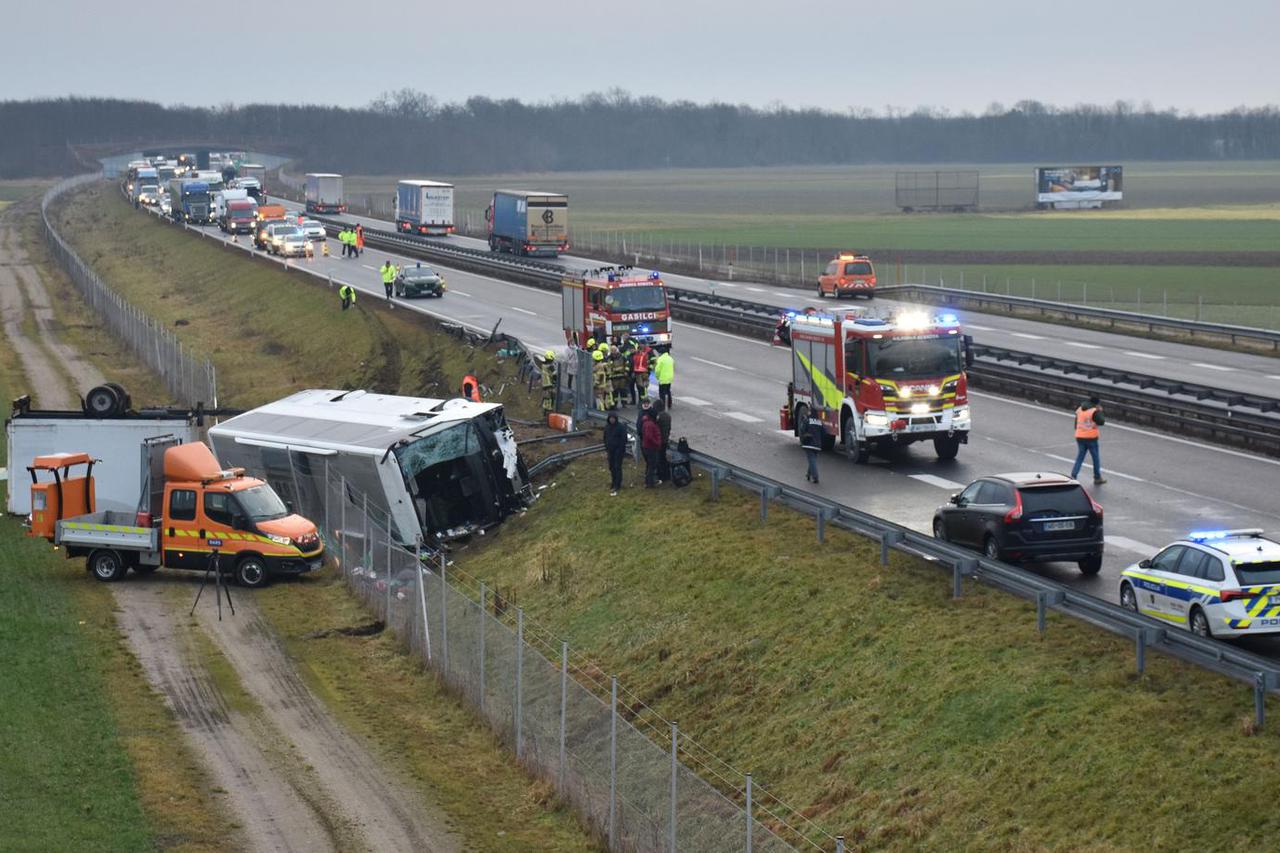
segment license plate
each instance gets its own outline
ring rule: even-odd
[[[1054,531],[1075,530],[1075,523],[1070,521],[1060,521],[1056,522],[1046,522],[1043,528],[1047,531]]]

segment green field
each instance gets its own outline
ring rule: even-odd
[[[1154,654],[1147,657],[1147,675],[1135,676],[1133,643],[1065,617],[1050,615],[1046,636],[1037,634],[1034,605],[968,582],[963,599],[951,600],[949,576],[923,561],[896,554],[889,568],[879,566],[879,545],[853,535],[829,532],[826,544],[815,543],[814,522],[775,506],[762,526],[756,497],[726,487],[721,502],[710,502],[706,479],[682,491],[637,489],[639,472],[628,465],[628,489],[610,499],[603,460],[591,457],[555,474],[534,509],[456,557],[451,576],[473,585],[482,580],[525,609],[525,636],[567,641],[587,672],[619,675],[625,714],[661,741],[668,729],[654,714],[679,722],[682,732],[732,766],[715,765],[719,773],[741,786],[742,772],[832,833],[843,832],[859,850],[1063,850],[1250,849],[1280,830],[1270,799],[1280,780],[1280,725],[1253,732],[1251,689]]]

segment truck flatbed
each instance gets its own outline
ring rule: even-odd
[[[135,514],[117,511],[101,511],[57,521],[55,544],[80,548],[109,548],[122,551],[157,552],[159,547],[159,529],[137,526]]]

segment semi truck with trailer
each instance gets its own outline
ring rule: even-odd
[[[141,468],[135,467],[135,478],[140,479],[135,508],[131,511],[102,510],[97,507],[93,456],[84,452],[62,452],[35,457],[27,468],[31,478],[31,511],[28,536],[44,538],[64,550],[69,558],[86,557],[86,569],[102,582],[118,581],[131,569],[142,575],[163,568],[208,571],[217,552],[219,572],[233,576],[240,585],[252,588],[264,586],[275,576],[299,574],[320,569],[325,549],[314,523],[294,513],[265,482],[245,475],[244,469],[224,469],[203,442],[183,443],[169,435],[142,442]]]
[[[187,178],[178,178],[171,181],[169,187],[170,207],[170,216],[176,221],[194,224],[208,224],[214,222],[213,207],[208,184],[203,181]]]
[[[773,343],[792,349],[792,367],[786,402],[780,412],[780,427],[801,437],[810,412],[816,412],[825,428],[824,450],[840,444],[854,462],[866,463],[872,451],[887,452],[919,441],[932,441],[938,458],[954,459],[961,444],[968,443],[971,423],[966,371],[972,360],[969,342],[954,315],[931,316],[921,311],[905,311],[887,318],[854,311],[829,314],[810,309],[782,316]]]
[[[454,188],[452,184],[428,180],[402,180],[397,183],[395,222],[398,231],[429,236],[446,236],[454,232]]]
[[[343,175],[328,173],[307,173],[305,177],[305,209],[308,213],[327,214],[343,214],[347,209],[343,191]]]
[[[629,338],[657,346],[669,346],[672,341],[671,319],[666,288],[658,272],[637,272],[628,267],[611,267],[593,270],[582,276],[568,276],[562,279],[562,324],[567,342],[580,346],[590,339],[600,341],[626,334]]]
[[[518,255],[549,256],[556,257],[568,250],[568,204],[566,195],[537,191],[511,190],[497,190],[485,214],[489,232],[488,239],[490,251],[503,251]]]

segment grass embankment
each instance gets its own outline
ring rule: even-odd
[[[313,277],[286,272],[278,265],[252,259],[134,210],[112,185],[101,184],[63,199],[54,212],[60,230],[97,273],[123,296],[175,331],[195,352],[210,355],[218,371],[220,404],[244,408],[263,404],[304,388],[355,388],[420,396],[453,396],[463,374],[474,371],[481,382],[506,391],[490,399],[506,404],[512,415],[530,414],[536,407],[516,387],[513,364],[496,362],[489,351],[471,349],[419,317],[388,310],[379,300],[361,299],[355,311],[341,312],[338,296]]]
[[[457,559],[457,567],[499,589],[536,621],[619,677],[621,684],[696,740],[831,831],[849,835],[856,849],[1212,849],[1262,843],[1280,827],[1270,803],[1280,781],[1280,733],[1274,724],[1252,735],[1250,689],[1159,656],[1148,656],[1146,676],[1135,676],[1132,643],[1051,613],[1046,636],[1036,634],[1034,606],[970,583],[962,600],[951,601],[949,577],[919,560],[896,554],[889,569],[880,568],[878,545],[829,529],[826,545],[816,545],[813,520],[775,508],[764,526],[758,522],[758,499],[727,487],[719,504],[711,502],[705,479],[682,491],[630,489],[609,499],[601,461],[576,462],[529,512]]]
[[[108,588],[85,578],[82,561],[67,561],[42,541],[27,538],[16,519],[0,517],[0,563],[5,591],[0,616],[0,672],[5,674],[0,709],[0,848],[19,850],[140,850],[211,851],[225,849],[217,804],[195,760],[184,747],[181,731],[160,697],[154,693],[114,622],[114,600]],[[30,390],[15,353],[0,336],[0,400]],[[0,466],[8,463],[0,442]]]
[[[370,374],[383,383],[365,386],[400,393],[445,393],[466,369],[496,388],[506,379],[508,388],[500,399],[511,413],[533,413],[539,403],[510,380],[511,365],[496,362],[491,351],[473,350],[451,335],[427,328],[425,320],[380,308],[342,313],[333,294],[304,277],[226,251],[131,209],[112,191],[95,190],[83,203],[100,204],[103,225],[77,220],[77,249],[95,254],[94,268],[114,287],[168,322],[188,318],[176,331],[186,342],[214,354],[225,403],[250,406],[305,387],[347,387]],[[324,629],[367,622],[369,618],[332,573],[258,591],[257,599],[313,689],[351,730],[365,737],[388,764],[404,769],[447,813],[475,850],[587,850],[595,848],[572,814],[554,802],[550,788],[529,780],[486,728],[386,637],[307,636]],[[130,243],[150,261],[135,266],[103,256],[113,239]],[[379,361],[376,370],[344,371],[332,351]],[[229,319],[252,343],[241,353],[221,330]],[[254,375],[271,371],[298,378],[259,389]],[[236,695],[235,678],[224,673],[218,682],[229,695]],[[292,319],[277,326],[267,314],[288,310]],[[183,287],[164,286],[183,270]],[[214,676],[218,677],[217,657],[205,653]],[[446,385],[435,385],[437,375],[451,377]],[[277,345],[261,351],[274,335]]]

